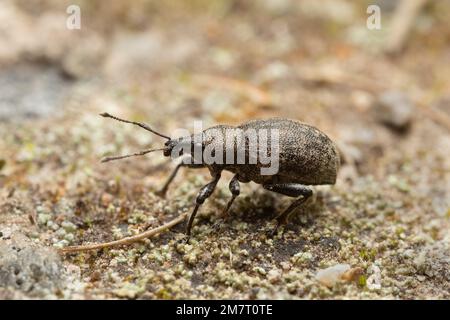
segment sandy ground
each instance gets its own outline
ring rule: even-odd
[[[99,1],[78,1],[83,10],[82,30],[67,31],[64,1],[1,1],[0,10],[0,298],[101,298],[176,299],[180,298],[371,299],[450,298],[450,128],[450,32],[447,19],[450,6],[445,0],[424,9],[404,51],[396,56],[385,56],[379,50],[387,30],[371,31],[366,28],[365,2],[328,1],[318,9],[315,1],[223,1],[196,1],[189,6],[180,2],[137,1],[132,7],[123,0],[106,5]],[[119,239],[160,225],[192,209],[197,190],[209,180],[208,170],[182,170],[164,200],[154,194],[176,165],[159,154],[104,164],[98,161],[105,155],[125,153],[162,144],[163,140],[139,129],[97,116],[104,111],[126,118],[144,121],[167,134],[180,127],[192,131],[195,119],[203,121],[204,128],[219,123],[235,125],[251,118],[288,117],[317,126],[337,142],[343,162],[336,185],[315,187],[315,196],[296,212],[285,229],[270,237],[274,217],[293,200],[263,190],[256,184],[244,185],[227,222],[219,217],[230,196],[227,184],[233,175],[225,173],[213,196],[205,203],[196,219],[190,244],[183,243],[184,223],[154,238],[123,247],[62,255],[56,249],[66,246]],[[393,8],[380,1],[386,16],[386,22]]]

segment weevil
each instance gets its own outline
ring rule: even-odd
[[[267,190],[290,197],[296,198],[289,206],[276,217],[277,224],[276,229],[287,222],[291,213],[314,194],[310,186],[317,185],[330,185],[335,184],[340,163],[340,158],[336,146],[328,136],[315,127],[298,121],[282,118],[273,118],[265,120],[251,120],[236,127],[225,125],[218,125],[204,130],[200,133],[173,139],[154,130],[144,123],[125,120],[111,115],[103,112],[102,116],[138,126],[168,140],[162,148],[145,150],[133,154],[104,158],[103,162],[135,156],[139,156],[156,151],[162,151],[165,157],[176,157],[187,156],[192,161],[182,161],[178,164],[157,194],[164,197],[171,183],[181,167],[198,168],[208,168],[212,179],[200,189],[195,200],[195,206],[189,217],[186,229],[186,234],[189,239],[193,222],[200,207],[212,194],[224,170],[231,171],[234,175],[229,184],[231,197],[225,207],[223,214],[227,215],[234,201],[240,195],[240,183],[253,182],[260,185]],[[239,132],[247,130],[258,133],[264,130],[269,132],[277,132],[278,171],[273,174],[261,174],[261,169],[264,165],[259,161],[250,161],[249,151],[252,147],[252,140],[244,138],[243,148],[245,157],[243,163],[235,161],[229,164],[225,161],[215,162],[206,162],[201,151],[199,160],[194,151],[195,147],[199,147],[204,152],[207,148],[214,150],[223,150],[225,155],[231,145],[235,157],[238,150],[235,140],[230,145],[227,139],[236,138],[229,135],[229,132]],[[256,152],[272,152],[258,149],[262,145],[256,144]],[[184,153],[185,148],[178,148],[182,145],[191,147],[188,152]]]

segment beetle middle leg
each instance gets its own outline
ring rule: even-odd
[[[230,208],[237,196],[239,196],[240,192],[240,186],[238,178],[238,177],[237,173],[232,179],[229,184],[229,189],[232,195],[232,197],[228,202],[222,214],[223,217],[227,217]]]
[[[277,223],[274,234],[280,226],[287,223],[288,219],[290,215],[293,211],[307,200],[313,193],[311,189],[301,184],[289,183],[283,184],[274,184],[262,185],[265,189],[288,196],[293,197],[299,197],[290,204],[281,214],[276,217]]]
[[[229,211],[233,203],[237,196],[239,196],[240,192],[240,186],[238,178],[238,174],[236,174],[232,179],[229,184],[229,189],[232,195],[231,199],[229,200],[220,217],[222,219],[214,224],[212,228],[217,228],[219,227],[221,223],[220,221],[227,220],[229,217]]]
[[[213,179],[212,181],[202,187],[199,192],[196,199],[196,204],[194,209],[189,218],[189,219],[186,230],[187,240],[185,241],[189,241],[192,225],[195,217],[199,208],[204,202],[206,199],[210,197],[214,190],[219,180],[220,180],[221,174],[220,172],[214,174]]]

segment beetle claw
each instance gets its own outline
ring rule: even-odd
[[[276,225],[269,233],[271,237],[272,237],[276,236],[279,230],[281,230],[283,234],[284,228],[284,227],[286,224],[286,222],[282,220],[278,219],[276,221]]]
[[[216,222],[213,224],[212,224],[211,228],[216,231],[218,231],[220,228],[222,224],[224,219],[220,219],[220,220]]]
[[[166,197],[167,189],[161,189],[154,192],[157,196],[158,196],[162,198],[165,198]]]
[[[275,237],[277,235],[279,228],[278,223],[277,226],[275,228],[274,227],[270,233],[271,238],[272,237]]]

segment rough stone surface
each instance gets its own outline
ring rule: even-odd
[[[0,287],[6,290],[15,290],[29,297],[44,297],[57,296],[59,291],[64,287],[63,282],[64,269],[60,257],[53,249],[44,247],[40,245],[34,245],[26,240],[25,236],[16,233],[11,240],[0,240]]]
[[[64,103],[64,99],[69,92],[71,85],[71,81],[64,77],[57,67],[38,64],[21,64],[11,66],[4,68],[0,71],[0,121],[12,120],[13,119],[46,117],[60,113]]]

